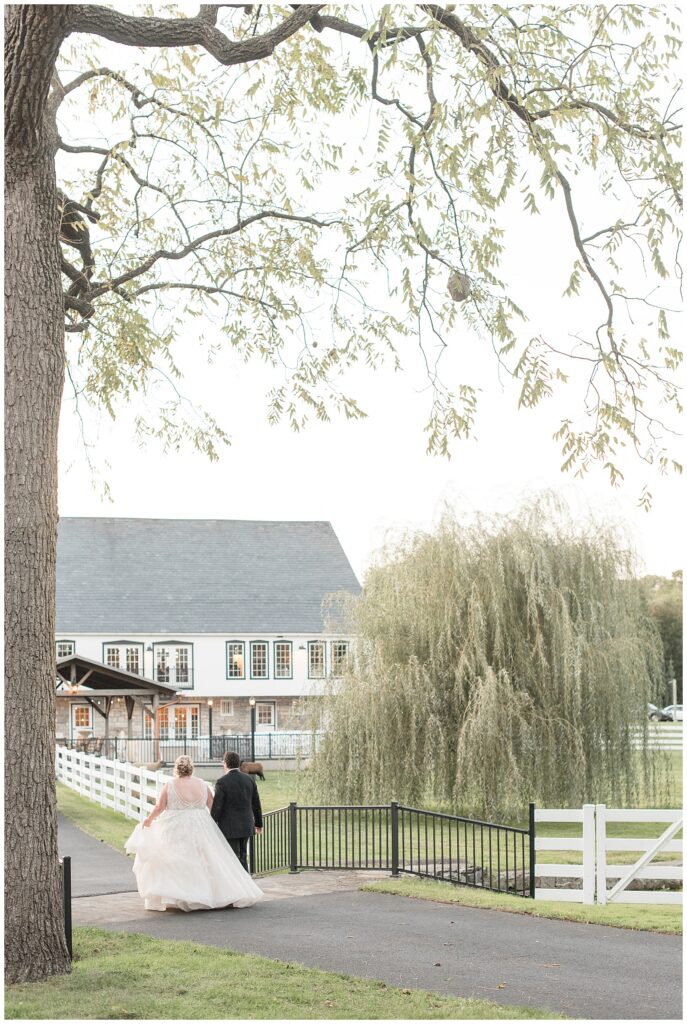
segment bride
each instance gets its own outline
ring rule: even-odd
[[[174,778],[164,786],[154,809],[144,821],[138,824],[125,844],[126,853],[135,855],[134,870],[139,893],[144,900],[146,910],[163,911],[170,907],[186,911],[218,908],[227,906],[248,907],[263,899],[263,893],[244,869],[208,811],[214,798],[212,788],[201,779],[193,777],[194,766],[189,756],[181,756],[175,761]]]

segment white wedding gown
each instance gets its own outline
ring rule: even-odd
[[[144,900],[146,910],[164,910],[172,908],[188,911],[226,907],[230,905],[241,908],[251,906],[263,898],[263,893],[242,866],[207,809],[208,787],[204,780],[199,796],[186,800],[175,787],[172,779],[167,785],[167,809],[146,828],[139,822],[125,845],[126,853],[136,855],[133,867],[139,893]]]

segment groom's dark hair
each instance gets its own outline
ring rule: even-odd
[[[230,769],[239,767],[241,763],[241,759],[238,753],[231,751],[227,751],[224,755],[224,763],[226,767]]]

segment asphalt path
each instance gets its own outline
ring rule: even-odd
[[[72,894],[74,898],[136,891],[136,883],[132,868],[133,860],[127,858],[123,853],[119,854],[105,843],[86,834],[62,815],[58,813],[58,846],[60,856],[71,856]]]
[[[142,912],[136,920],[98,922],[105,929],[146,934],[155,938],[192,941],[337,972],[381,980],[399,987],[418,988],[465,997],[486,998],[502,1004],[528,1006],[588,1019],[681,1019],[681,937],[677,937],[440,904],[397,896],[350,891],[267,901],[249,909],[196,912]],[[62,821],[64,850],[73,856],[73,874],[81,894],[129,890],[113,888],[131,876],[131,861]],[[295,886],[310,873],[292,877]],[[99,883],[100,866],[108,878]]]

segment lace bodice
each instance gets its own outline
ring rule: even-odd
[[[201,783],[198,795],[194,797],[184,796],[178,791],[174,779],[167,784],[167,807],[171,810],[178,810],[201,809],[205,808],[207,800],[208,786],[203,780],[196,780]]]

